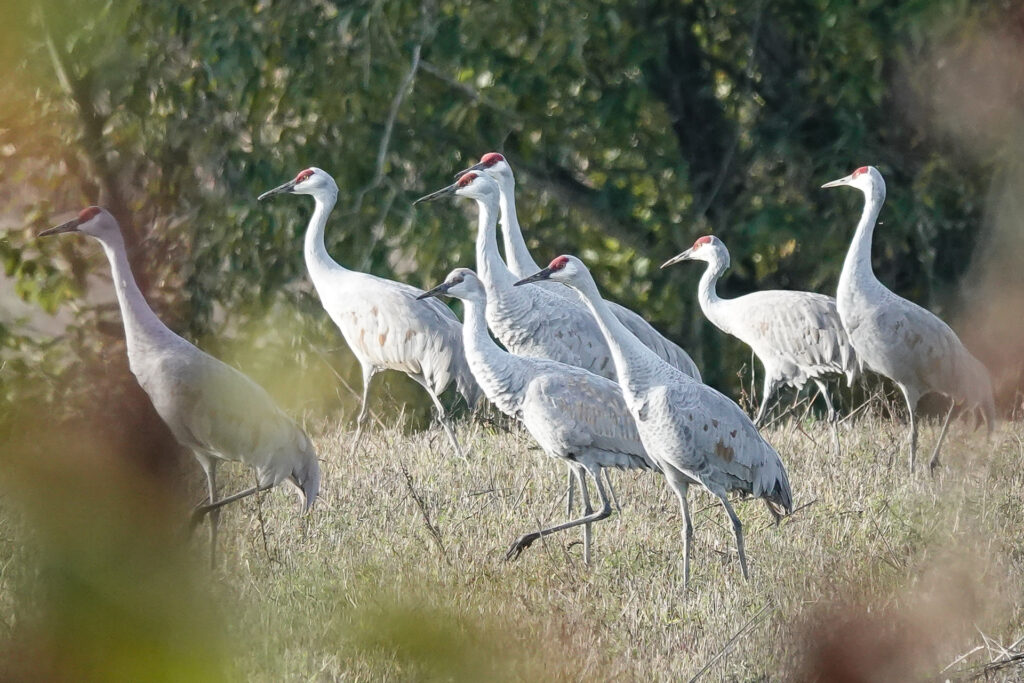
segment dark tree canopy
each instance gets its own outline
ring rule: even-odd
[[[1022,243],[1024,14],[1008,0],[915,2],[796,0],[741,2],[684,1],[479,3],[457,0],[322,2],[16,2],[0,34],[0,57],[15,68],[0,84],[0,154],[3,164],[1,259],[16,296],[46,311],[64,310],[74,324],[54,343],[14,319],[0,320],[5,401],[33,398],[52,404],[125,372],[116,308],[110,307],[100,250],[75,240],[36,241],[34,234],[67,212],[100,202],[121,220],[143,288],[169,325],[254,375],[294,407],[325,412],[350,399],[324,364],[350,378],[352,364],[337,333],[320,309],[305,276],[300,240],[311,205],[299,198],[262,205],[254,197],[314,164],[336,177],[342,193],[327,234],[329,250],[345,265],[427,287],[454,267],[473,264],[472,220],[455,204],[412,208],[411,199],[440,186],[486,151],[504,152],[517,172],[520,219],[538,262],[568,251],[591,263],[607,296],[639,311],[693,354],[710,382],[736,395],[748,350],[709,326],[695,304],[696,265],[659,271],[658,264],[709,231],[725,239],[734,259],[721,289],[729,295],[773,287],[833,292],[861,202],[858,194],[818,190],[819,185],[866,163],[880,167],[890,188],[875,246],[875,268],[883,283],[946,317],[1012,393],[1019,365]]]

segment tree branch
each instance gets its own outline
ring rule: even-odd
[[[149,281],[147,265],[140,248],[141,239],[129,212],[128,207],[105,153],[104,127],[107,120],[96,110],[84,78],[75,78],[70,71],[68,56],[54,39],[47,23],[42,7],[37,6],[38,19],[53,67],[60,85],[77,110],[82,128],[81,147],[94,175],[98,180],[106,201],[106,207],[120,224],[135,278],[144,294],[148,292]]]

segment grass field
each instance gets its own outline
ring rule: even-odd
[[[707,493],[690,491],[696,534],[690,589],[681,586],[681,522],[677,504],[658,474],[613,473],[622,511],[594,527],[594,562],[584,567],[579,530],[542,539],[511,564],[503,559],[508,545],[523,532],[565,517],[564,467],[535,449],[527,434],[488,423],[462,421],[458,431],[472,455],[464,461],[453,458],[439,427],[411,435],[375,428],[356,457],[347,456],[347,430],[313,429],[324,472],[322,499],[307,518],[295,517],[295,500],[281,489],[224,512],[218,565],[210,574],[204,530],[189,539],[183,530],[183,502],[108,475],[98,484],[85,469],[58,475],[60,458],[7,472],[0,522],[0,606],[8,677],[295,680],[687,680],[699,673],[707,680],[795,680],[1022,679],[1024,670],[998,661],[1016,656],[1024,630],[1024,469],[1020,425],[1005,422],[993,440],[954,422],[938,477],[906,473],[904,426],[869,414],[842,429],[843,456],[836,458],[826,424],[792,419],[766,431],[790,472],[797,511],[776,527],[761,502],[739,502],[736,510],[745,524],[750,582],[741,579],[726,515]],[[921,430],[922,459],[929,456],[939,425],[930,422]],[[221,483],[226,492],[251,483],[240,469]],[[46,480],[45,496],[25,482]]]

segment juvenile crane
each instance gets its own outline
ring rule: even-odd
[[[462,451],[439,397],[452,382],[471,407],[476,407],[480,393],[466,362],[462,346],[461,324],[449,308],[436,299],[426,306],[415,300],[424,291],[412,286],[345,268],[331,258],[326,249],[324,236],[327,219],[337,200],[338,188],[333,178],[323,170],[314,167],[303,170],[292,180],[259,196],[259,200],[286,193],[312,196],[316,205],[305,234],[304,256],[309,275],[325,309],[336,325],[361,366],[363,383],[362,402],[351,452],[356,452],[369,413],[368,400],[370,384],[374,375],[383,370],[399,370],[426,389],[439,413],[439,419],[456,453],[462,458]]]
[[[781,386],[793,386],[799,391],[810,378],[817,385],[827,405],[829,422],[835,426],[836,414],[823,377],[841,373],[847,376],[848,384],[852,382],[856,372],[855,354],[841,323],[834,298],[817,293],[779,290],[761,291],[730,299],[719,298],[715,284],[730,264],[730,256],[725,244],[719,238],[709,235],[698,238],[690,248],[665,262],[662,268],[687,260],[700,260],[708,264],[701,278],[698,290],[698,302],[706,317],[719,329],[738,338],[751,347],[765,368],[762,399],[754,424],[760,427],[772,399]]]
[[[953,410],[959,402],[982,409],[990,434],[996,421],[991,381],[983,365],[970,354],[950,327],[929,311],[893,293],[876,279],[871,264],[871,251],[873,231],[886,194],[884,178],[875,167],[859,167],[848,176],[823,184],[823,188],[849,186],[860,190],[865,195],[865,205],[840,275],[837,296],[837,308],[844,327],[863,366],[894,381],[903,393],[908,407],[910,423],[909,471],[914,472],[917,443],[917,405],[921,396],[931,392],[942,393],[952,400],[946,416],[930,462],[931,472],[938,466],[940,451]]]
[[[474,376],[490,401],[504,413],[520,421],[549,456],[565,461],[572,476],[579,480],[584,504],[583,517],[521,536],[508,550],[505,559],[514,559],[535,541],[543,536],[584,524],[584,560],[589,565],[591,554],[591,523],[609,517],[611,508],[600,478],[601,468],[658,469],[645,453],[634,423],[615,382],[580,368],[555,361],[514,355],[500,348],[488,333],[485,314],[487,296],[485,287],[472,270],[460,268],[451,272],[445,282],[424,294],[420,298],[445,295],[462,299],[465,308],[463,332],[466,355]],[[589,473],[596,485],[601,506],[596,512],[592,510],[585,483],[585,473]]]
[[[773,516],[792,512],[792,497],[787,474],[778,454],[761,436],[751,421],[735,403],[714,389],[694,380],[665,362],[634,337],[608,308],[586,266],[578,258],[564,255],[554,259],[548,267],[516,284],[521,284],[548,279],[568,284],[578,290],[600,326],[613,353],[621,390],[648,455],[661,469],[680,503],[684,522],[684,584],[689,580],[689,557],[692,533],[687,497],[689,484],[694,480],[720,500],[732,524],[742,576],[748,578],[741,523],[728,500],[728,493],[735,491],[764,499]]]
[[[491,152],[484,155],[479,162],[458,175],[476,171],[485,173],[497,182],[500,195],[500,215],[505,257],[508,268],[517,278],[525,277],[540,270],[540,266],[533,259],[526,244],[517,215],[515,199],[515,179],[510,164],[500,153]],[[659,357],[691,377],[700,380],[700,373],[692,359],[685,350],[663,336],[641,316],[633,311],[612,301],[607,302],[613,313],[639,340],[654,351]],[[561,284],[549,281],[537,283],[546,290],[569,300],[573,306],[584,307],[578,296],[573,290]]]
[[[286,481],[295,487],[302,500],[302,511],[308,510],[319,494],[320,470],[314,449],[307,435],[277,407],[265,390],[236,369],[207,354],[170,330],[155,314],[145,300],[131,272],[120,228],[112,215],[95,205],[82,210],[75,219],[41,232],[40,236],[79,231],[99,241],[108,259],[124,326],[129,367],[178,442],[191,450],[207,476],[209,502],[193,512],[193,526],[210,513],[211,565],[215,562],[219,507]],[[217,500],[216,467],[222,461],[239,461],[255,469],[257,486]]]

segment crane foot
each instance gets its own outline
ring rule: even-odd
[[[513,561],[517,559],[524,550],[532,545],[533,542],[540,538],[540,534],[533,532],[522,536],[514,543],[510,547],[505,556],[506,561]]]

